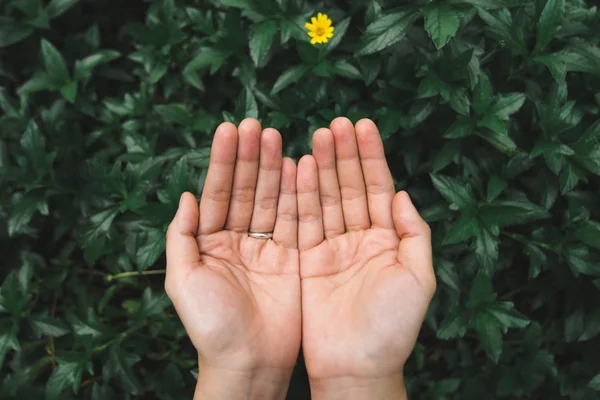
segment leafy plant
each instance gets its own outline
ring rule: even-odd
[[[405,371],[409,393],[419,399],[547,398],[596,399],[600,394],[600,204],[598,200],[600,168],[600,13],[590,0],[488,0],[313,2],[299,0],[154,0],[116,3],[106,0],[8,0],[0,3],[0,246],[3,250],[0,297],[0,398],[40,399],[190,398],[197,375],[196,355],[164,292],[164,234],[184,189],[200,195],[213,131],[220,121],[240,122],[246,116],[282,131],[286,154],[296,158],[310,151],[310,133],[342,114],[355,121],[368,116],[378,122],[397,187],[408,190],[432,229],[438,287],[415,351]],[[332,18],[336,33],[327,44],[312,46],[303,24],[322,11]],[[307,388],[300,358],[288,398],[306,398]]]

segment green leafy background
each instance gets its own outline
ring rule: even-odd
[[[283,133],[285,154],[296,158],[310,151],[311,133],[341,114],[355,120],[369,116],[379,124],[397,189],[407,189],[432,228],[435,266],[439,284],[416,348],[404,371],[411,398],[430,399],[600,399],[600,190],[600,11],[584,0],[307,1],[301,0],[0,0],[0,280],[0,399],[190,399],[197,374],[196,355],[164,291],[164,233],[183,190],[201,194],[213,131],[220,122],[255,117]],[[327,45],[311,46],[303,25],[316,12],[326,12],[335,23],[335,36]],[[290,388],[289,399],[307,398],[307,383],[301,358]]]

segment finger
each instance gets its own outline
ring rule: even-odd
[[[199,213],[198,205],[194,196],[190,192],[182,193],[178,210],[173,220],[169,226],[166,237],[166,253],[167,263],[165,287],[169,288],[173,286],[173,282],[178,282],[184,277],[186,272],[192,267],[200,264],[200,256],[198,247],[197,236]]]
[[[274,230],[273,238],[275,242],[289,248],[297,248],[298,221],[296,185],[297,173],[296,165],[291,158],[284,158],[282,164],[280,192],[280,196],[278,204],[277,217]]]
[[[399,263],[404,267],[409,268],[428,288],[432,289],[432,294],[435,289],[435,277],[433,269],[431,239],[431,232],[427,223],[423,220],[414,206],[409,196],[405,191],[401,191],[394,196],[392,205],[393,219],[396,231],[400,239],[398,258]]]
[[[298,225],[298,247],[300,251],[308,250],[322,243],[324,239],[323,226],[321,208],[319,197],[319,188],[317,166],[315,159],[311,155],[306,155],[301,158],[298,165],[297,180]]]
[[[220,125],[216,131],[212,146],[208,173],[206,179],[200,203],[200,213],[199,232],[202,234],[209,234],[223,229],[226,221],[230,200],[237,149],[238,136],[236,127],[232,124],[227,122]]]
[[[250,225],[250,232],[273,232],[275,224],[279,194],[280,181],[282,164],[282,141],[281,136],[277,130],[269,128],[262,131],[260,146],[260,157],[258,177],[254,202],[253,214]]]
[[[318,169],[319,190],[321,207],[323,216],[323,225],[324,233],[326,238],[331,238],[345,233],[344,218],[341,199],[340,188],[337,175],[335,151],[334,138],[332,132],[328,129],[323,128],[317,130],[314,134],[312,139],[313,147],[313,155],[316,161]]]
[[[335,119],[331,124],[331,130],[334,136],[336,157],[337,177],[338,177],[342,201],[342,206],[346,230],[349,231],[369,228],[370,224],[365,186],[358,151],[354,128],[350,120],[346,118],[341,117]]]
[[[261,125],[257,120],[248,118],[242,121],[238,129],[238,138],[237,156],[233,180],[233,184],[227,220],[225,226],[226,229],[238,232],[248,232],[253,211],[255,192],[258,174],[260,149]]]
[[[362,119],[357,123],[355,128],[361,164],[364,177],[368,203],[368,208],[371,222],[373,227],[394,228],[391,203],[395,194],[395,190],[392,176],[386,160],[382,141],[378,130],[375,124],[369,119]]]

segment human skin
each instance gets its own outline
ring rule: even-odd
[[[198,354],[199,377],[194,399],[283,399],[299,352],[301,336],[301,316],[299,266],[297,239],[296,166],[290,158],[282,159],[281,136],[275,129],[262,129],[258,121],[246,118],[238,128],[228,122],[220,125],[215,133],[208,172],[199,207],[193,194],[183,193],[176,216],[169,227],[167,235],[167,270],[165,288]],[[272,240],[255,239],[248,236],[247,231],[274,232]]]
[[[298,183],[300,271],[302,287],[303,350],[313,399],[406,399],[402,369],[414,346],[427,309],[436,287],[432,263],[430,229],[415,208],[406,192],[395,193],[392,177],[385,158],[382,140],[375,124],[369,120],[361,120],[354,126],[347,118],[336,118],[328,129],[319,129],[313,136],[313,155],[301,158],[298,168]]]
[[[313,135],[313,155],[303,157],[298,166],[281,156],[281,136],[273,129],[262,130],[257,120],[246,119],[238,127],[225,122],[216,130],[209,169],[199,208],[193,195],[185,192],[167,234],[167,273],[165,287],[198,353],[199,377],[194,399],[284,399],[302,339],[313,399],[406,399],[403,377],[403,366],[411,352],[435,287],[431,256],[430,231],[405,192],[396,194],[377,128],[371,120],[361,120],[354,126],[345,117],[332,121],[331,129],[320,129]],[[272,240],[248,238],[247,231],[274,232]]]

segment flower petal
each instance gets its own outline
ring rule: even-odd
[[[334,27],[330,27],[328,28],[327,28],[325,32],[328,33],[333,33],[334,31]]]
[[[308,22],[306,23],[304,24],[306,25],[304,25],[306,29],[310,30],[314,30],[315,29],[314,25]]]
[[[317,18],[313,17],[312,16],[311,21],[313,25],[316,25],[318,21],[317,22]]]
[[[317,35],[313,32],[308,32],[308,36],[313,37],[314,37]]]
[[[315,44],[318,42],[318,38],[317,37],[313,37],[310,42],[310,43],[314,45]]]

